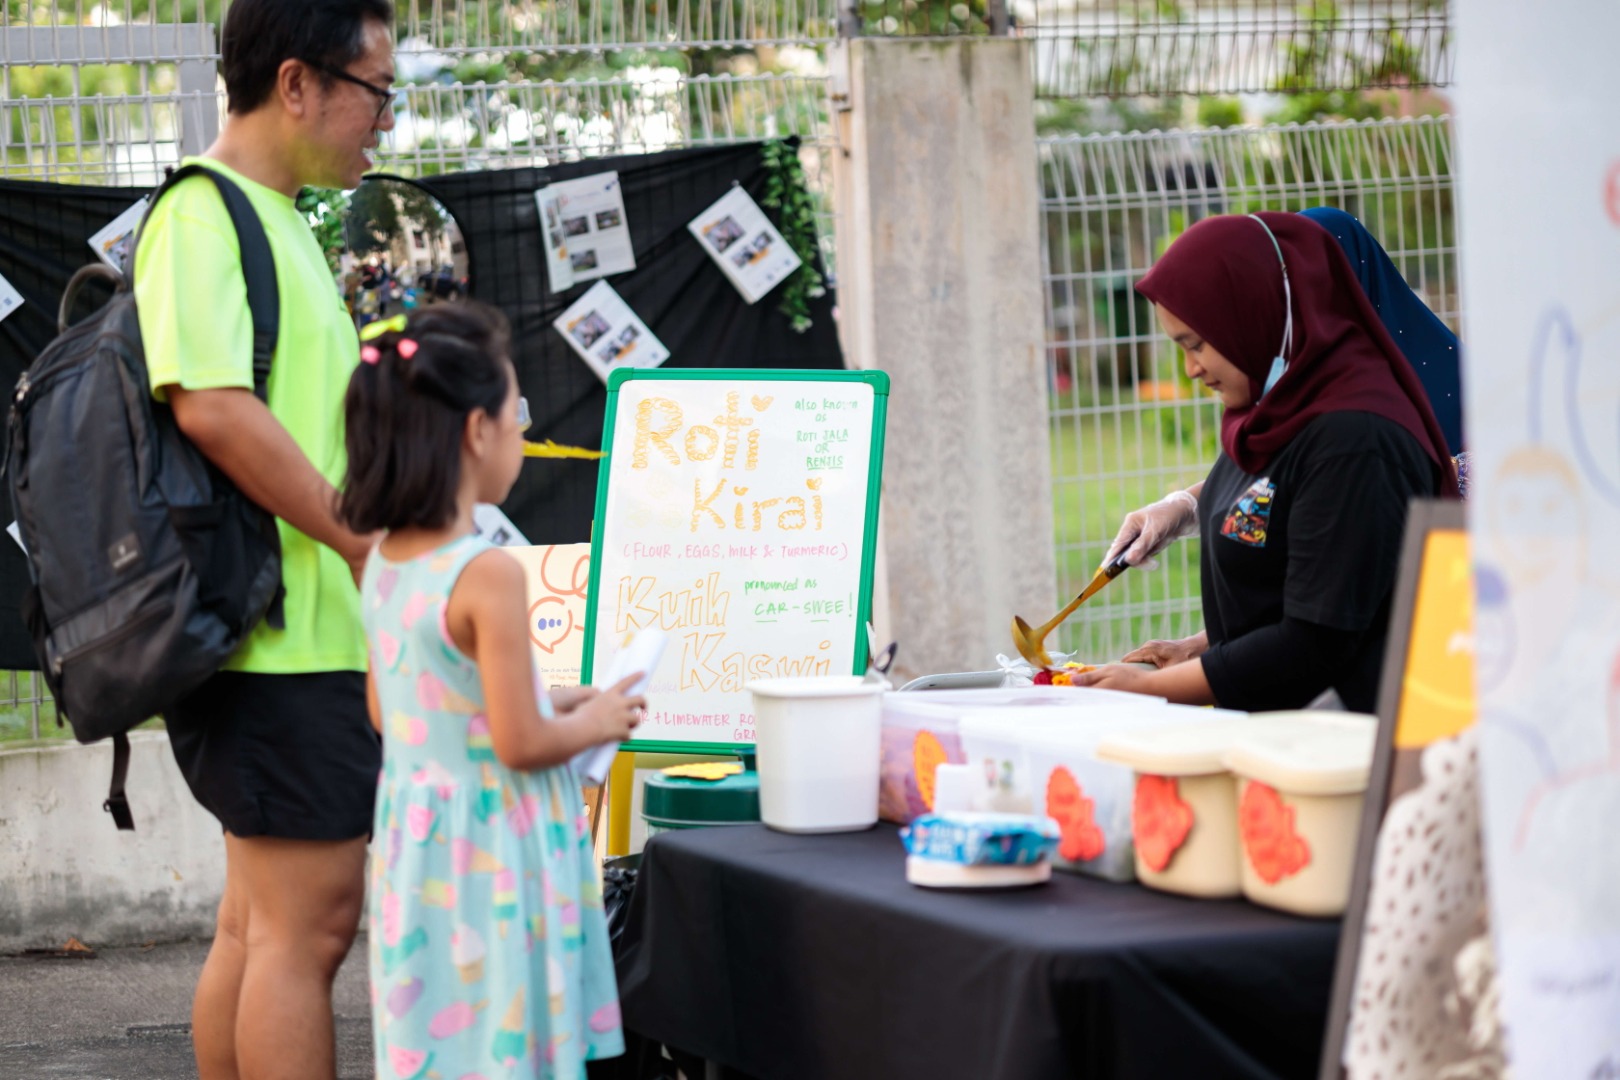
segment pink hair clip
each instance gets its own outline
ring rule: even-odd
[[[407,338],[401,338],[397,343],[395,348],[401,357],[407,360],[411,359],[417,351],[419,345],[413,339]]]
[[[362,361],[368,364],[374,365],[379,362],[381,355],[377,347],[367,344],[360,349],[360,357]]]

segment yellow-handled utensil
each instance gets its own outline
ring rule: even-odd
[[[1051,668],[1052,661],[1044,646],[1044,639],[1086,601],[1130,566],[1122,553],[1116,559],[1100,568],[1082,592],[1053,618],[1038,628],[1032,629],[1022,617],[1015,616],[1012,625],[1012,637],[1019,654],[1038,669]]]

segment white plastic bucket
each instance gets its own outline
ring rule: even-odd
[[[747,684],[754,698],[761,821],[771,828],[794,833],[857,831],[874,826],[878,817],[882,700],[887,684],[867,681],[859,676],[788,677],[759,680]]]

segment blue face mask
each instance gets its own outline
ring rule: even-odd
[[[1275,386],[1287,369],[1288,364],[1284,357],[1280,355],[1274,358],[1266,380],[1262,388],[1261,396],[1265,395]]]
[[[1285,260],[1278,241],[1266,223],[1257,214],[1249,214],[1266,232],[1278,256],[1281,267],[1285,294],[1285,307],[1286,315],[1283,341],[1278,355],[1274,358],[1261,392],[1262,397],[1272,389],[1286,372],[1289,362],[1287,358],[1292,346],[1292,314],[1291,287]]]

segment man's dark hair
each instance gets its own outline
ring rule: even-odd
[[[273,92],[281,65],[289,59],[344,70],[363,53],[365,24],[372,19],[391,26],[395,14],[390,0],[232,0],[225,19],[221,43],[221,66],[227,89],[229,113],[246,114],[263,105]],[[332,77],[316,69],[324,85],[329,85]]]
[[[404,331],[390,330],[362,344],[362,361],[351,378],[344,403],[347,464],[337,510],[344,523],[358,533],[406,527],[439,528],[455,519],[462,464],[462,438],[467,416],[478,408],[496,417],[506,401],[514,376],[508,356],[509,326],[499,310],[473,300],[434,305],[409,314]],[[401,352],[402,340],[412,342]]]

